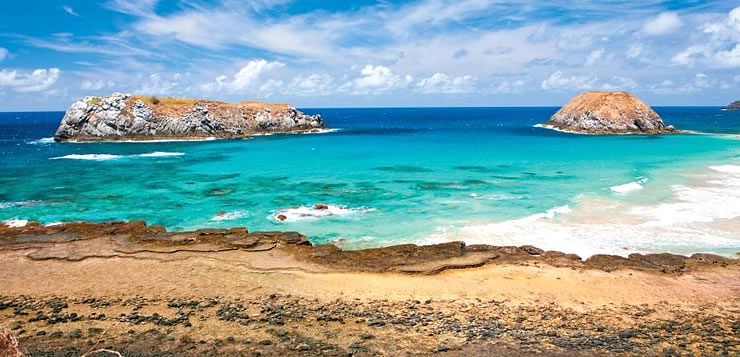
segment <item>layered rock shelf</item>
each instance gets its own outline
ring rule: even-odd
[[[33,221],[0,225],[0,355],[176,356],[394,356],[400,354],[458,356],[498,355],[507,356],[534,355],[561,356],[628,355],[738,355],[738,328],[738,260],[709,255],[635,254],[625,257],[598,255],[583,260],[577,256],[529,247],[501,247],[453,242],[427,246],[405,245],[345,252],[332,245],[313,245],[301,234],[293,232],[249,232],[245,227],[174,232],[142,222],[70,222],[45,226]]]
[[[590,91],[576,96],[551,117],[543,126],[559,130],[577,133],[594,134],[656,134],[675,133],[673,126],[666,126],[659,115],[649,106],[633,94],[625,92],[597,91]]]
[[[216,138],[244,138],[255,134],[316,132],[325,128],[320,115],[307,115],[287,104],[278,104],[249,101],[234,103],[207,100],[145,97],[119,93],[103,97],[85,97],[73,103],[66,112],[54,137],[56,141],[91,141],[193,139]]]

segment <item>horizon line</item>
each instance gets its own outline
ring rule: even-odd
[[[296,109],[306,110],[321,109],[439,109],[458,108],[463,109],[468,108],[472,109],[477,108],[559,108],[563,105],[546,105],[536,106],[531,106],[388,106],[366,107],[339,106],[327,107],[305,107],[295,106]],[[0,110],[0,113],[45,113],[66,112],[66,108],[61,110],[14,110],[8,111],[4,110]],[[689,107],[722,108],[726,105],[652,105],[653,108],[670,107]]]

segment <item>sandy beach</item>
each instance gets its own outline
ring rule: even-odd
[[[132,223],[75,223],[46,227],[31,222],[24,227],[0,227],[0,321],[18,337],[21,348],[31,355],[49,353],[78,355],[105,348],[129,355],[197,355],[214,353],[244,355],[433,355],[516,355],[536,353],[555,355],[598,355],[620,353],[631,355],[686,353],[716,355],[736,355],[740,267],[736,260],[708,255],[693,256],[651,255],[626,257],[596,256],[585,261],[573,256],[526,247],[467,246],[457,243],[418,247],[410,245],[358,251],[342,251],[333,246],[313,246],[298,233],[248,233],[243,229],[167,233],[161,227]]]

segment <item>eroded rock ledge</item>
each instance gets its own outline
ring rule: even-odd
[[[694,254],[689,257],[667,253],[655,254],[632,254],[627,258],[610,255],[596,255],[584,260],[575,255],[543,250],[530,246],[507,246],[470,245],[460,242],[421,246],[410,244],[362,250],[344,251],[333,245],[312,245],[304,235],[296,232],[248,232],[246,228],[218,229],[202,229],[186,232],[168,232],[160,225],[146,225],[143,221],[94,223],[88,222],[73,222],[50,226],[45,226],[33,221],[22,227],[10,227],[0,223],[0,250],[28,250],[27,257],[34,260],[57,260],[78,261],[90,258],[137,257],[142,254],[173,254],[182,252],[211,253],[238,251],[253,254],[269,253],[291,258],[264,265],[255,264],[256,269],[286,268],[307,269],[319,272],[394,272],[416,274],[434,274],[445,270],[478,267],[489,264],[507,264],[542,263],[558,267],[568,267],[609,271],[627,269],[664,274],[678,274],[706,267],[738,266],[738,260],[709,254]]]
[[[115,93],[104,97],[85,97],[73,103],[66,112],[54,137],[56,141],[93,141],[186,139],[221,138],[242,138],[261,133],[294,133],[317,131],[325,127],[320,115],[307,115],[286,104],[277,104],[248,101],[236,103],[194,99],[161,98],[137,96],[131,94]]]

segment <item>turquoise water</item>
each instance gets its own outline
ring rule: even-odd
[[[591,136],[567,134],[532,126],[547,119],[558,108],[425,108],[403,109],[310,109],[305,112],[323,114],[326,124],[339,131],[321,134],[261,136],[246,140],[138,143],[53,143],[39,139],[51,137],[63,113],[0,113],[0,220],[27,219],[48,223],[77,220],[142,220],[176,230],[210,227],[248,226],[250,230],[297,230],[309,236],[316,243],[334,242],[353,248],[408,242],[440,241],[468,236],[458,234],[461,228],[500,222],[512,222],[564,206],[575,211],[591,198],[629,207],[654,207],[677,200],[677,187],[703,186],[701,174],[711,172],[734,179],[733,173],[710,171],[709,165],[739,165],[740,112],[706,108],[657,108],[668,124],[713,135],[627,136]],[[732,206],[719,216],[720,234],[702,230],[712,242],[672,246],[668,241],[659,248],[681,252],[707,250],[731,255],[740,250],[737,216],[731,217],[740,203],[731,193],[721,205]],[[516,231],[513,238],[497,239],[502,233],[476,235],[471,241],[495,244],[502,242],[527,243],[527,231]],[[612,188],[635,182],[642,189],[616,193]],[[312,210],[314,204],[333,204],[330,210]],[[611,252],[608,236],[599,251]],[[636,245],[635,251],[650,250],[650,244]],[[534,218],[555,224],[559,217]],[[717,189],[734,190],[729,183]],[[276,220],[277,214],[284,214],[286,221]]]

